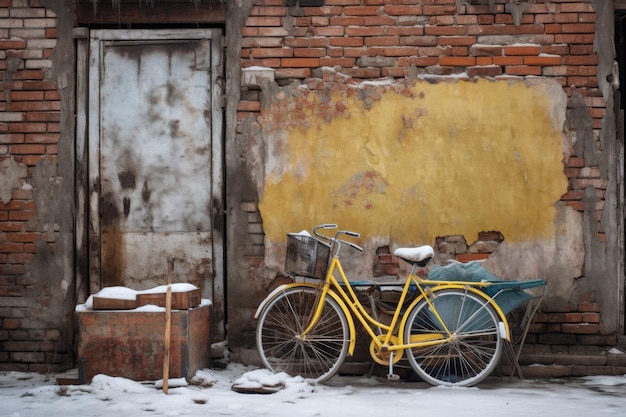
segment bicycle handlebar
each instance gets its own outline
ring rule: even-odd
[[[337,241],[350,246],[357,250],[362,251],[363,251],[363,248],[351,242],[339,239],[336,239]],[[361,236],[357,234],[357,238],[359,236]]]
[[[363,248],[351,242],[339,239],[338,237],[341,235],[345,235],[358,238],[360,234],[356,232],[345,230],[340,230],[336,232],[334,237],[329,237],[325,235],[318,233],[317,229],[336,229],[338,224],[321,224],[313,228],[313,232],[316,236],[328,241],[335,241],[344,244],[346,244],[360,251],[363,251]]]

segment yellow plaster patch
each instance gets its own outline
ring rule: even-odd
[[[481,231],[499,230],[508,242],[549,238],[554,235],[555,204],[567,190],[567,179],[563,173],[561,120],[555,123],[554,113],[564,118],[564,100],[551,94],[555,89],[540,83],[527,85],[521,81],[480,81],[431,84],[421,81],[402,93],[392,88],[376,86],[355,95],[354,86],[335,90],[332,96],[315,91],[275,101],[267,110],[264,134],[268,150],[264,183],[260,205],[266,237],[275,243],[284,241],[285,233],[309,228],[320,223],[337,223],[343,228],[358,231],[365,237],[388,237],[399,243],[423,244],[433,242],[436,236],[462,234],[470,241]],[[375,99],[363,99],[368,94]]]

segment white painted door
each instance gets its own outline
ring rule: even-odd
[[[222,191],[221,142],[222,122],[218,82],[221,77],[221,36],[219,30],[95,30],[90,36],[89,100],[90,246],[91,281],[95,287],[120,285],[136,289],[144,289],[167,283],[168,266],[173,263],[172,282],[188,282],[202,288],[203,296],[214,301],[214,317],[218,322],[224,315],[218,310],[223,306],[222,235]]]

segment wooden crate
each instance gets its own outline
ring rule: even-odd
[[[171,307],[174,310],[184,310],[198,306],[201,302],[201,293],[200,288],[188,291],[180,292],[172,292]],[[157,293],[138,293],[136,297],[136,307],[144,306],[149,304],[161,307],[165,307],[166,303],[166,294],[161,292]]]
[[[101,297],[94,295],[93,298],[93,310],[131,310],[136,308],[136,299],[119,299],[113,298]]]

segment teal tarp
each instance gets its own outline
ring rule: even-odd
[[[428,276],[429,280],[448,281],[491,282],[494,284],[487,287],[480,288],[480,290],[490,297],[495,297],[495,301],[506,315],[534,297],[523,290],[525,289],[545,285],[545,280],[518,281],[502,280],[483,267],[478,261],[463,263],[456,262],[442,267],[437,265],[431,267]]]

